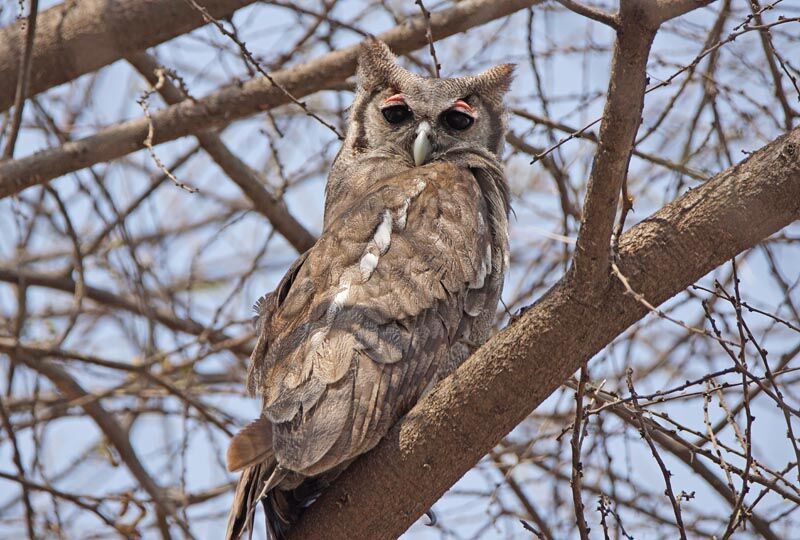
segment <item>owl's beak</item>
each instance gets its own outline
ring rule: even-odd
[[[413,154],[415,165],[419,166],[425,163],[430,157],[433,148],[430,139],[431,126],[427,121],[423,121],[417,128],[417,135],[413,147]]]

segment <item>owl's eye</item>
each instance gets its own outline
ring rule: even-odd
[[[412,117],[412,112],[408,106],[404,105],[395,105],[384,108],[381,112],[388,123],[393,124],[398,124],[403,122]]]
[[[452,129],[459,131],[467,130],[474,122],[474,118],[470,115],[455,109],[451,109],[442,114],[442,119],[445,124]]]

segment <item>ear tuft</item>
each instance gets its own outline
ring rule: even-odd
[[[358,63],[357,77],[359,86],[365,90],[370,91],[376,88],[392,86],[397,84],[396,78],[399,67],[396,62],[396,58],[386,44],[373,36],[369,36],[361,45]]]
[[[496,101],[501,101],[510,87],[514,77],[514,72],[517,65],[508,63],[498,65],[491,68],[478,75],[473,78],[473,87],[477,93],[486,98]]]

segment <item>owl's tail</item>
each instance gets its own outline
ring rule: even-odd
[[[230,472],[243,470],[236,489],[232,506],[229,516],[226,540],[239,540],[246,531],[252,536],[254,516],[257,504],[260,500],[264,506],[268,540],[284,540],[292,524],[296,522],[303,510],[307,507],[319,496],[321,485],[316,479],[308,478],[292,483],[296,486],[287,490],[278,487],[291,473],[278,465],[272,446],[272,426],[265,418],[261,417],[242,429],[232,440],[227,453],[227,465]]]
[[[255,465],[244,470],[236,488],[233,505],[229,516],[226,540],[239,540],[246,531],[252,538],[254,515],[259,499],[264,507],[267,535],[268,540],[285,540],[289,531],[305,509],[320,495],[322,485],[315,479],[311,478],[304,479],[296,488],[285,490],[275,487],[286,475],[272,458],[269,462]]]

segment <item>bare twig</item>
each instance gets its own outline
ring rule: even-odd
[[[7,137],[6,144],[1,159],[9,159],[13,157],[15,147],[22,121],[25,101],[26,101],[32,66],[33,48],[38,10],[38,0],[30,0],[29,13],[26,22],[26,29],[24,51],[20,61],[20,66],[18,74],[14,102],[14,112],[10,132]]]
[[[425,7],[422,0],[415,0],[415,4],[419,6],[421,12],[424,18],[426,26],[426,37],[428,41],[430,54],[433,62],[434,71],[436,78],[440,77],[441,66],[439,62],[435,51],[433,34],[430,19],[431,19],[430,12]]]
[[[576,409],[570,442],[572,459],[572,476],[571,483],[575,517],[579,533],[582,540],[589,540],[589,530],[584,516],[585,512],[581,494],[581,487],[583,472],[583,466],[581,462],[581,445],[583,437],[584,423],[584,410],[583,399],[586,385],[588,381],[588,371],[586,366],[581,366],[580,378],[575,395]]]
[[[606,25],[613,29],[618,30],[619,28],[619,21],[616,15],[609,14],[599,9],[588,6],[572,0],[556,0],[562,5],[568,9],[582,16],[596,21]]]

